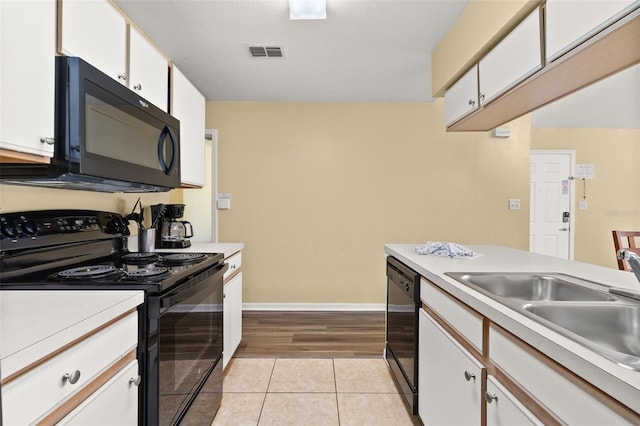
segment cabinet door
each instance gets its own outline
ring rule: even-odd
[[[0,105],[0,147],[27,153],[52,157],[53,153],[53,145],[46,143],[46,139],[53,142],[54,126],[55,26],[56,0],[44,0],[36,2],[16,1],[0,1]]]
[[[542,67],[541,50],[540,13],[538,8],[510,33],[479,62],[479,80],[480,102],[484,105],[523,80]]]
[[[421,308],[419,323],[419,352],[418,405],[419,415],[424,425],[481,425],[481,386],[483,366],[467,351],[461,346],[438,324]]]
[[[58,425],[79,425],[83,426],[98,425],[119,425],[124,426],[129,425],[133,426],[138,424],[138,386],[134,384],[138,374],[138,361],[136,360],[130,363],[107,382],[75,409],[60,421]]]
[[[242,273],[240,272],[224,286],[223,337],[223,368],[225,368],[235,352],[241,341],[242,337]]]
[[[546,56],[548,61],[554,60],[569,50],[588,38],[613,21],[629,7],[635,0],[591,0],[586,5],[584,0],[547,0],[545,8],[546,46]]]
[[[168,111],[168,87],[169,81],[168,66],[168,62],[164,56],[137,30],[130,25],[130,52],[129,87],[137,93],[164,111]]]
[[[183,184],[198,186],[203,186],[205,179],[204,139],[205,125],[205,98],[179,70],[174,64],[172,74],[171,114],[180,120],[181,170],[181,179]]]
[[[70,56],[79,56],[113,78],[126,85],[126,19],[106,0],[62,0],[60,4],[61,10],[60,53]]]
[[[486,413],[487,417],[487,426],[508,426],[531,425],[540,425],[544,424],[540,421],[528,410],[505,388],[491,376],[487,377],[487,387],[485,395],[485,399],[487,403],[487,409]]]
[[[478,109],[479,105],[478,98],[478,69],[476,65],[457,81],[449,89],[445,94],[445,124],[449,125]]]

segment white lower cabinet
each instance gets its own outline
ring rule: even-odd
[[[629,422],[590,394],[581,387],[564,377],[548,365],[538,359],[531,353],[515,342],[512,337],[492,326],[489,333],[489,344],[492,363],[508,374],[526,391],[533,396],[564,422],[571,425],[617,425],[630,424]]]
[[[505,388],[491,376],[488,376],[485,398],[487,404],[486,417],[486,426],[510,426],[533,425],[543,425],[543,423],[539,420],[528,410]]]
[[[138,421],[138,387],[135,382],[138,378],[138,363],[135,359],[113,377],[81,404],[57,424],[64,425],[74,425],[83,426],[100,425],[104,426],[117,425],[136,425]]]
[[[224,285],[223,324],[223,368],[225,368],[241,342],[242,336],[242,272],[240,272]]]
[[[480,425],[482,400],[481,387],[483,372],[483,365],[472,355],[466,350],[433,319],[421,308],[419,320],[419,376],[418,409],[420,418],[425,425]]]

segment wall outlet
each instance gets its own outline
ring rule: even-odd
[[[509,210],[520,210],[520,199],[509,199]]]
[[[587,202],[586,200],[581,200],[583,201],[579,201],[579,210],[587,210],[588,207]]]

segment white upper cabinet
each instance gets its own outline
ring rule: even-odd
[[[166,112],[168,109],[168,62],[164,55],[160,52],[138,31],[132,26],[130,26],[130,50],[129,87],[141,96]]]
[[[593,0],[586,2],[582,0],[547,0],[545,16],[546,35],[546,56],[548,61],[554,60],[578,44],[599,31],[605,26],[612,22],[633,4],[637,7],[640,2],[631,0]]]
[[[56,17],[56,0],[43,0],[38,2],[16,1],[0,1],[0,148],[8,149],[37,155],[51,157],[53,152],[54,116],[55,63]]]
[[[531,14],[486,55],[480,60],[479,69],[480,103],[484,105],[531,75],[542,67],[542,59],[540,21],[540,14],[539,9],[535,9]]]
[[[127,50],[126,29],[126,19],[106,0],[95,1],[79,0],[62,0],[60,4],[61,12],[60,44],[59,49],[60,53],[70,56],[78,56],[115,79],[126,85],[126,54]]]
[[[478,68],[475,64],[467,73],[452,85],[445,95],[445,123],[449,125],[478,109],[479,105],[478,98]]]
[[[181,182],[187,186],[203,186],[205,179],[204,139],[205,135],[205,98],[174,64],[172,70],[172,79],[171,114],[180,121],[180,142]]]

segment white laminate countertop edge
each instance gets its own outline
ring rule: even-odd
[[[160,253],[165,252],[170,252],[174,253],[179,252],[210,253],[222,253],[226,259],[227,258],[236,253],[244,249],[244,243],[223,243],[201,242],[193,242],[190,247],[185,248],[163,249],[154,250]],[[138,244],[137,243],[137,236],[132,236],[127,238],[127,246],[128,250],[133,252],[137,251]]]
[[[585,347],[557,333],[510,308],[474,290],[444,274],[448,272],[529,272],[562,273],[595,282],[616,287],[637,289],[640,284],[631,273],[589,264],[561,259],[510,248],[495,246],[467,246],[481,255],[472,259],[455,259],[444,257],[416,254],[414,248],[423,244],[386,244],[384,250],[387,255],[394,256],[437,285],[526,342],[640,413],[640,372],[627,369],[599,355]]]
[[[142,304],[144,300],[144,292],[139,290],[97,291],[70,291],[2,290],[0,294],[0,367],[3,379],[33,363],[118,316]]]

